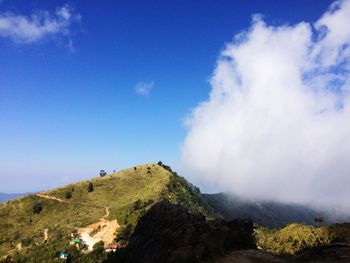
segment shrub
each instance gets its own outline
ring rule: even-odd
[[[107,174],[105,170],[100,170],[100,176],[102,177],[106,175]]]
[[[141,208],[142,208],[142,203],[140,199],[138,199],[134,204],[133,208],[135,209],[133,210],[137,210]]]
[[[121,245],[125,245],[128,241],[130,238],[133,231],[132,226],[131,224],[128,224],[121,227],[117,234],[116,241],[120,243]]]
[[[90,192],[94,191],[94,188],[92,182],[90,182],[88,186],[88,187],[87,191]]]
[[[37,203],[38,204],[34,204],[32,208],[33,209],[33,213],[36,214],[40,214],[43,208],[41,204]]]
[[[97,253],[102,253],[104,250],[104,243],[102,240],[98,242],[93,245],[93,251]]]
[[[66,192],[65,196],[67,200],[68,199],[72,198],[72,192]]]

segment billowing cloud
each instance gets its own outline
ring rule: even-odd
[[[71,24],[78,21],[82,18],[79,14],[75,13],[69,5],[64,6],[56,9],[55,14],[50,14],[49,12],[45,11],[38,12],[29,16],[19,15],[7,12],[8,13],[0,13],[0,37],[9,39],[20,44],[37,42],[46,38],[60,35],[62,36],[69,37]],[[69,45],[71,45],[71,41],[69,38]]]
[[[187,120],[188,130],[182,149],[181,164],[184,174],[201,186],[213,186],[223,191],[231,191],[242,196],[259,199],[304,203],[335,204],[349,207],[350,193],[349,189],[350,181],[350,79],[349,75],[350,65],[350,20],[350,1],[336,1],[322,17],[314,24],[303,22],[293,25],[270,26],[259,16],[254,16],[250,29],[235,36],[232,42],[226,45],[218,59],[211,81],[212,89],[208,99],[197,106]]]
[[[143,96],[147,96],[150,93],[154,86],[154,82],[152,81],[148,82],[138,82],[135,87],[135,90],[136,94]]]

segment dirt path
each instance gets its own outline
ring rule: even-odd
[[[42,198],[43,198],[57,201],[63,203],[70,203],[67,201],[65,201],[59,198],[52,196],[51,196],[44,194],[39,193],[35,195]]]
[[[43,243],[45,243],[48,239],[48,229],[46,229],[48,228],[44,229],[44,238]]]
[[[120,226],[116,220],[107,220],[110,214],[109,207],[90,204],[82,203],[71,201],[63,200],[59,198],[42,193],[39,193],[35,195],[41,198],[43,198],[57,201],[62,203],[71,204],[76,204],[80,205],[93,207],[98,208],[104,208],[105,212],[103,216],[97,222],[82,228],[75,228],[81,236],[81,239],[85,242],[88,247],[88,251],[92,251],[94,244],[102,240],[106,246],[107,245],[114,242],[114,239],[116,235],[116,231],[118,230]],[[44,229],[44,233],[45,237],[44,242],[48,239],[47,233],[48,229]]]
[[[103,208],[105,209],[105,213],[101,220],[106,218],[108,217],[110,213],[109,211],[109,207],[105,206],[103,206],[92,204],[82,203],[73,201],[69,201],[58,198],[54,196],[46,195],[48,194],[39,193],[35,195],[38,197],[43,198],[51,200],[54,200],[62,203],[71,204],[75,204],[79,205],[92,207],[99,208]]]

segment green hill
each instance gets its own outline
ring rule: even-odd
[[[260,227],[256,228],[256,242],[258,247],[264,251],[279,255],[295,255],[310,249],[324,247],[334,244],[350,245],[350,223],[334,224],[327,226],[317,227],[294,223],[279,229],[269,229]]]
[[[34,194],[0,204],[0,256],[3,260],[9,255],[19,261],[24,257],[26,262],[47,262],[54,261],[60,251],[70,251],[77,254],[74,247],[69,245],[72,233],[79,233],[86,236],[86,240],[103,236],[102,240],[113,240],[118,233],[124,233],[124,235],[119,235],[119,239],[127,239],[128,235],[125,230],[132,231],[141,215],[154,203],[160,200],[167,200],[173,203],[181,204],[193,212],[199,212],[209,217],[215,217],[213,210],[200,193],[199,189],[193,186],[184,179],[171,170],[171,168],[159,162],[158,164],[148,164],[136,166],[113,174],[103,176],[61,187],[44,193]]]

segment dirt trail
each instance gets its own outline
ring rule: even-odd
[[[36,195],[36,196],[47,199],[54,200],[55,200],[62,203],[68,203],[68,201],[65,201],[59,198],[52,196],[51,196],[44,194],[39,193],[37,194]]]
[[[48,239],[48,229],[46,229],[48,228],[44,229],[44,238],[43,243],[45,243]]]
[[[37,193],[36,196],[47,199],[52,200],[54,200],[62,203],[71,204],[75,204],[79,205],[92,207],[99,208],[103,208],[105,209],[105,213],[103,217],[100,219],[103,219],[109,216],[109,207],[105,206],[103,206],[92,204],[83,203],[79,202],[71,201],[64,200],[56,197],[41,193]]]
[[[105,219],[110,215],[109,207],[89,204],[63,200],[59,198],[38,192],[37,196],[39,197],[57,201],[62,203],[71,204],[75,204],[99,208],[104,208],[105,212],[103,216],[97,222],[82,228],[75,227],[80,234],[82,239],[86,244],[88,246],[88,250],[93,250],[94,244],[102,240],[106,246],[107,244],[113,243],[116,233],[120,226],[116,220],[109,220]],[[45,241],[44,239],[44,243],[48,238],[47,233],[48,229],[44,229]]]

